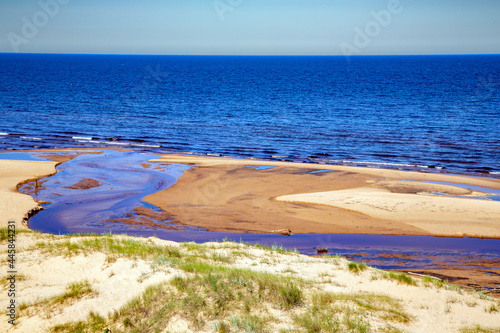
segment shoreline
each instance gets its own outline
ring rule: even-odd
[[[396,197],[403,200],[418,198],[417,203],[435,201],[488,208],[500,221],[500,211],[496,208],[500,203],[489,200],[470,199],[478,195],[459,187],[435,184],[421,183],[417,186],[416,182],[429,181],[446,182],[485,187],[500,191],[500,180],[467,176],[345,166],[220,157],[186,154],[166,154],[157,159],[148,160],[151,166],[157,163],[176,163],[190,166],[175,184],[165,190],[148,195],[142,200],[160,208],[184,224],[205,228],[209,231],[267,233],[288,228],[294,233],[379,234],[384,235],[412,235],[446,237],[460,237],[500,239],[500,225],[493,223],[485,227],[484,222],[480,226],[484,232],[472,231],[470,227],[463,231],[448,231],[436,230],[418,223],[397,221],[401,212],[380,213],[380,209],[359,209],[364,201],[373,206],[372,197],[387,196],[389,201]],[[98,153],[106,149],[57,149],[25,150],[17,152],[36,152],[45,154],[45,158],[58,161],[54,167],[63,162],[84,153]],[[339,193],[361,198],[361,202],[342,204],[329,202],[330,198],[338,199]],[[421,195],[419,191],[450,193],[454,198],[431,195]],[[25,183],[50,176],[46,174],[37,177],[30,177],[16,184],[17,188]],[[249,217],[256,214],[258,219],[268,219],[266,225],[256,225]],[[265,213],[271,216],[280,217],[287,222],[270,222]],[[73,153],[62,158],[55,153]],[[223,219],[224,227],[217,223],[216,218]],[[327,220],[327,215],[336,220],[333,224]],[[261,166],[270,167],[263,170],[257,170]],[[131,151],[120,149],[108,149],[116,151]],[[299,220],[307,225],[297,225]],[[267,210],[262,211],[260,204]],[[407,221],[409,216],[402,216]],[[491,220],[491,213],[487,218]]]
[[[478,169],[474,171],[466,171],[458,169],[451,169],[446,166],[436,166],[432,164],[414,164],[393,162],[367,161],[324,159],[318,156],[314,156],[307,158],[276,155],[272,155],[268,157],[255,157],[235,154],[231,155],[226,155],[218,153],[171,150],[161,147],[153,147],[137,145],[132,142],[125,144],[109,144],[102,146],[94,146],[90,145],[44,148],[17,148],[4,150],[0,150],[0,153],[35,152],[43,151],[66,152],[85,150],[92,150],[97,151],[102,150],[131,151],[141,153],[148,153],[162,155],[175,155],[204,158],[213,158],[256,161],[261,161],[267,163],[289,163],[330,167],[344,167],[349,168],[391,170],[406,172],[426,173],[440,175],[461,176],[471,178],[479,178],[496,179],[500,181],[500,171],[491,171]]]
[[[428,180],[465,182],[479,186],[500,188],[500,182],[493,179],[477,178],[379,169],[316,165],[297,163],[223,158],[170,154],[149,161],[143,168],[150,168],[159,163],[178,163],[191,166],[173,185],[165,190],[148,195],[143,200],[161,208],[168,214],[172,214],[177,207],[183,215],[177,215],[177,219],[185,225],[204,226],[210,231],[243,232],[254,221],[244,221],[245,216],[256,216],[257,220],[255,233],[262,233],[263,229],[267,234],[282,227],[289,228],[291,223],[296,223],[291,230],[295,233],[339,234],[372,235],[407,235],[458,238],[468,237],[473,238],[500,239],[498,236],[478,235],[436,235],[411,225],[379,218],[374,218],[356,211],[333,207],[329,205],[281,202],[274,199],[274,191],[284,191],[293,190],[297,196],[309,189],[321,187],[325,190],[330,190],[333,183],[338,187],[337,192],[357,186],[373,185],[372,179],[383,176],[399,179]],[[498,264],[492,262],[469,281],[488,287],[496,285],[487,271],[498,272]],[[441,273],[452,281],[463,281],[464,270],[454,270],[452,264],[448,269],[444,269]],[[175,207],[183,199],[185,204],[195,198],[191,203],[202,207],[185,206]],[[457,192],[456,188],[443,187],[438,184],[424,185]],[[331,216],[332,212],[336,212],[334,224],[329,225],[325,217]],[[489,201],[464,197],[465,202],[475,203]],[[221,210],[220,204],[231,206],[228,211]],[[306,217],[317,220],[309,223],[303,222]],[[431,267],[417,271],[436,272]],[[262,165],[275,167],[265,169],[255,170]],[[351,219],[350,225],[342,225],[346,219]],[[62,162],[37,162],[56,165]],[[287,213],[290,218],[283,223],[282,220]],[[168,206],[161,207],[164,199],[168,202]],[[403,188],[408,193],[416,188]],[[42,151],[48,157],[52,151]],[[82,152],[74,149],[63,152]],[[170,198],[177,198],[177,202],[171,202]],[[326,169],[330,171],[320,172],[315,171]],[[251,182],[259,185],[249,186]],[[255,205],[264,207],[263,211]],[[60,155],[51,155],[54,159]],[[401,186],[398,179],[395,184]],[[387,187],[386,183],[378,184]],[[33,162],[21,161],[28,164]],[[208,210],[214,214],[207,214]],[[38,179],[47,177],[43,175]]]
[[[45,208],[37,200],[30,195],[18,192],[20,187],[31,182],[36,182],[41,179],[48,178],[57,174],[57,166],[82,154],[99,153],[95,151],[82,152],[78,149],[41,149],[43,150],[18,151],[21,152],[39,152],[45,154],[47,158],[47,161],[0,159],[0,196],[1,200],[0,209],[0,227],[7,227],[7,220],[15,220],[17,227],[24,230],[29,229],[29,218]],[[63,155],[59,156],[53,153],[59,152],[71,152],[73,155]],[[6,204],[10,201],[10,205]]]

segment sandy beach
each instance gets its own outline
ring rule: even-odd
[[[424,183],[419,181],[456,183],[479,186],[492,189],[500,189],[500,181],[496,179],[380,169],[297,163],[279,162],[169,154],[149,162],[164,163],[179,163],[193,165],[174,185],[166,190],[147,196],[144,200],[165,210],[184,223],[206,228],[213,231],[250,232],[267,233],[287,228],[296,233],[346,233],[443,236],[448,237],[477,237],[500,238],[500,201],[476,199],[487,194],[458,186]],[[260,165],[271,168],[256,170]],[[436,191],[449,196],[433,195]]]
[[[211,231],[271,233],[279,230],[288,229],[295,233],[347,233],[459,237],[500,238],[500,201],[480,199],[488,194],[482,191],[473,191],[463,187],[421,182],[439,182],[478,186],[491,189],[500,189],[500,180],[496,179],[416,172],[300,163],[277,162],[246,159],[211,157],[192,155],[169,154],[145,164],[143,168],[153,167],[159,163],[178,163],[193,166],[186,170],[174,185],[162,191],[146,196],[143,200],[162,209],[181,224],[201,227]],[[28,212],[40,206],[30,197],[19,193],[16,188],[21,184],[55,174],[55,166],[82,153],[95,153],[99,151],[63,150],[44,151],[44,156],[54,162],[17,161],[5,160],[0,161],[0,182],[2,199],[2,224],[11,217],[21,222]],[[94,179],[83,179],[81,184],[68,184],[82,189],[99,185]]]
[[[441,269],[414,270],[418,275],[400,275],[367,267],[358,272],[343,258],[317,258],[251,247],[233,243],[181,244],[169,241],[119,236],[97,236],[90,242],[85,237],[38,234],[29,232],[17,234],[18,275],[16,284],[20,309],[18,323],[14,328],[2,321],[0,329],[7,332],[53,331],[55,327],[65,327],[65,331],[75,330],[76,325],[110,328],[114,331],[129,331],[131,327],[142,327],[149,315],[124,317],[136,297],[162,290],[178,279],[209,278],[202,273],[177,263],[179,256],[186,262],[200,261],[242,274],[241,269],[268,274],[278,280],[292,278],[302,287],[302,300],[291,308],[285,309],[271,302],[252,312],[280,319],[265,319],[270,331],[307,325],[297,319],[305,311],[312,311],[317,292],[333,294],[336,306],[345,307],[339,318],[340,327],[347,327],[351,312],[356,313],[357,325],[365,325],[375,332],[398,329],[407,332],[451,332],[474,327],[497,333],[500,323],[497,300],[487,295],[467,286],[497,288],[498,261],[472,261],[471,268],[448,267],[443,261]],[[288,228],[294,233],[356,233],[400,235],[469,236],[500,238],[500,202],[482,199],[488,193],[455,186],[418,182],[431,181],[473,185],[500,190],[500,181],[493,179],[391,170],[169,154],[143,164],[141,168],[155,168],[161,164],[176,163],[191,165],[171,188],[147,196],[144,200],[161,208],[181,224],[197,226],[217,231],[271,233]],[[54,161],[46,162],[0,160],[0,175],[2,223],[10,220],[23,221],[27,213],[40,206],[34,199],[17,191],[18,185],[54,174],[56,165],[89,151],[45,151],[44,156]],[[183,315],[165,315],[157,327],[170,332],[194,331],[207,332],[217,325],[236,325],[233,318],[248,318],[237,307],[217,317],[201,312],[202,322],[182,310]],[[401,316],[395,321],[388,319],[383,310],[368,310],[358,305],[367,302],[374,306],[382,306],[373,300],[387,300]],[[100,185],[95,180],[82,177],[81,183],[69,184],[74,191],[82,191]],[[116,250],[131,245],[135,247],[155,246],[142,255]],[[68,296],[69,290],[77,287],[83,290],[81,296]],[[173,290],[159,296],[162,303],[168,300]],[[1,294],[0,303],[7,304],[7,294]],[[147,313],[160,311],[150,304]],[[101,242],[111,242],[116,245],[97,246]],[[447,279],[464,287],[448,284]],[[208,305],[215,301],[207,296]],[[18,222],[18,229],[27,228]],[[423,278],[426,274],[438,279]],[[433,195],[437,192],[452,196]]]
[[[50,161],[1,160],[0,161],[0,228],[6,228],[9,221],[15,221],[18,229],[28,229],[28,219],[30,215],[35,213],[43,208],[41,204],[28,195],[19,193],[18,189],[21,185],[45,178],[50,176],[56,174],[56,166],[61,163],[65,162],[83,154],[90,154],[101,153],[96,150],[64,149],[52,149],[48,150],[23,150],[23,152],[40,152],[40,156]],[[43,188],[43,181],[37,182],[33,186],[33,192]]]
[[[109,328],[113,332],[147,331],[182,332],[213,332],[215,327],[222,325],[232,331],[243,330],[245,322],[260,331],[303,330],[328,318],[330,324],[343,332],[353,328],[375,332],[457,332],[468,329],[472,332],[500,332],[499,301],[474,291],[468,291],[432,278],[422,278],[389,273],[368,267],[354,265],[339,257],[314,258],[278,249],[264,249],[237,243],[180,244],[155,238],[139,238],[119,236],[58,236],[35,233],[22,233],[17,235],[18,276],[15,283],[18,314],[16,327],[8,324],[6,319],[0,321],[0,331],[5,332],[73,332],[83,328],[89,331],[102,332]],[[0,300],[2,307],[8,303],[7,293],[1,293]],[[10,282],[4,277],[2,283],[7,288]],[[2,261],[0,268],[5,271],[7,263]],[[7,240],[1,240],[0,245],[5,246]],[[319,301],[317,294],[327,298]]]
[[[22,228],[27,229],[26,217],[32,211],[38,209],[40,206],[31,196],[19,193],[17,190],[18,186],[24,183],[55,174],[57,162],[22,161],[0,160],[0,228],[6,228],[8,221],[16,221],[18,228]]]

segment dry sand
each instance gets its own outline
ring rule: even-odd
[[[27,229],[26,223],[21,223],[24,219],[27,213],[40,206],[31,196],[19,193],[16,188],[23,183],[55,174],[57,162],[26,161],[0,160],[0,228],[6,228],[8,221],[16,221],[17,228]]]
[[[69,283],[88,280],[97,293],[69,303],[54,307],[46,306],[22,313],[15,328],[8,324],[5,317],[0,322],[0,332],[46,332],[54,325],[74,321],[85,320],[91,310],[105,317],[124,305],[134,297],[143,293],[147,286],[170,280],[175,276],[184,276],[192,274],[167,266],[153,268],[151,260],[121,258],[111,263],[106,263],[106,253],[96,252],[66,256],[48,253],[38,250],[27,250],[40,241],[51,242],[65,242],[69,238],[31,233],[17,235],[18,256],[18,271],[23,277],[16,282],[18,305],[22,303],[29,305],[62,293]],[[235,247],[239,254],[229,266],[239,268],[303,278],[325,292],[353,294],[371,293],[388,296],[401,301],[402,309],[413,317],[408,324],[392,322],[393,326],[405,332],[458,332],[460,328],[476,325],[500,328],[500,313],[488,310],[493,306],[498,308],[499,302],[480,298],[478,294],[449,290],[418,282],[419,286],[411,286],[381,278],[383,272],[370,268],[357,275],[350,272],[344,259],[322,259],[293,254],[281,254],[233,243],[207,243],[208,258],[213,253],[232,256]],[[166,332],[190,332],[195,331],[181,312],[167,323]],[[281,321],[272,331],[295,326],[291,318],[293,311],[274,309],[273,315]],[[369,321],[375,333],[383,323],[375,313],[365,312],[363,319]],[[178,244],[153,238],[145,239],[134,238],[138,240],[164,246],[178,246]],[[4,308],[8,301],[7,293],[0,293],[0,305]],[[213,323],[208,322],[200,332],[213,331]],[[1,271],[6,272],[6,262],[1,262]],[[78,242],[83,238],[71,238],[70,242]],[[310,300],[306,298],[302,307],[308,306]],[[184,247],[185,254],[191,252]],[[0,245],[7,245],[4,240]]]
[[[149,162],[180,163],[193,165],[173,186],[163,191],[147,196],[144,200],[165,210],[184,223],[206,228],[212,231],[245,232],[267,232],[288,228],[295,233],[349,233],[446,236],[457,237],[461,236],[500,238],[500,202],[472,198],[484,194],[455,186],[409,182],[399,180],[432,181],[466,184],[496,189],[500,189],[500,181],[495,179],[379,169],[297,163],[277,162],[184,155],[165,155],[161,158]],[[273,166],[276,168],[257,171],[249,166]],[[433,192],[440,192],[461,197],[446,197],[427,194]],[[335,172],[308,173],[315,170],[330,170]]]

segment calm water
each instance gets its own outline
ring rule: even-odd
[[[500,56],[423,56],[357,57],[349,63],[342,57],[120,56],[0,54],[0,150],[77,146],[121,146],[151,153],[178,151],[285,160],[354,165],[380,165],[392,168],[429,169],[436,172],[471,173],[500,177]],[[164,239],[205,241],[225,238],[270,244],[276,243],[314,255],[316,247],[327,247],[329,252],[348,255],[383,268],[405,267],[410,268],[435,267],[440,261],[459,266],[465,256],[498,260],[499,254],[498,240],[460,239],[408,236],[306,234],[289,237],[274,235],[213,233],[204,231],[169,231],[126,228],[122,225],[98,224],[107,217],[120,216],[137,205],[144,205],[141,199],[146,194],[173,184],[181,169],[138,171],[139,162],[151,156],[130,153],[122,161],[120,155],[113,156],[121,162],[108,164],[97,156],[83,156],[59,166],[67,171],[47,180],[48,197],[55,188],[63,197],[53,196],[47,208],[29,221],[34,229],[52,232],[124,232],[146,236],[155,234]],[[93,177],[107,184],[90,191],[86,199],[73,197],[64,186],[74,184],[89,165]],[[122,185],[120,199],[110,190],[111,186]],[[385,254],[404,254],[412,257],[408,259],[388,258]],[[68,217],[81,217],[78,223],[68,223]],[[129,183],[121,181],[120,176],[135,180]],[[74,200],[75,206],[63,200]]]
[[[372,164],[404,169],[434,167],[433,171],[450,172],[486,172],[500,178],[500,56],[374,56],[353,58],[349,64],[344,57],[244,57],[222,56],[133,56],[0,54],[0,149],[43,147],[107,145],[133,147],[154,152],[181,151],[325,163],[367,165]]]

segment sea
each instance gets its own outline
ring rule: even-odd
[[[179,152],[328,164],[350,165],[467,174],[500,178],[500,55],[380,56],[180,56],[88,55],[46,54],[14,54],[2,53],[0,59],[0,150],[64,147],[120,147],[154,153]]]

